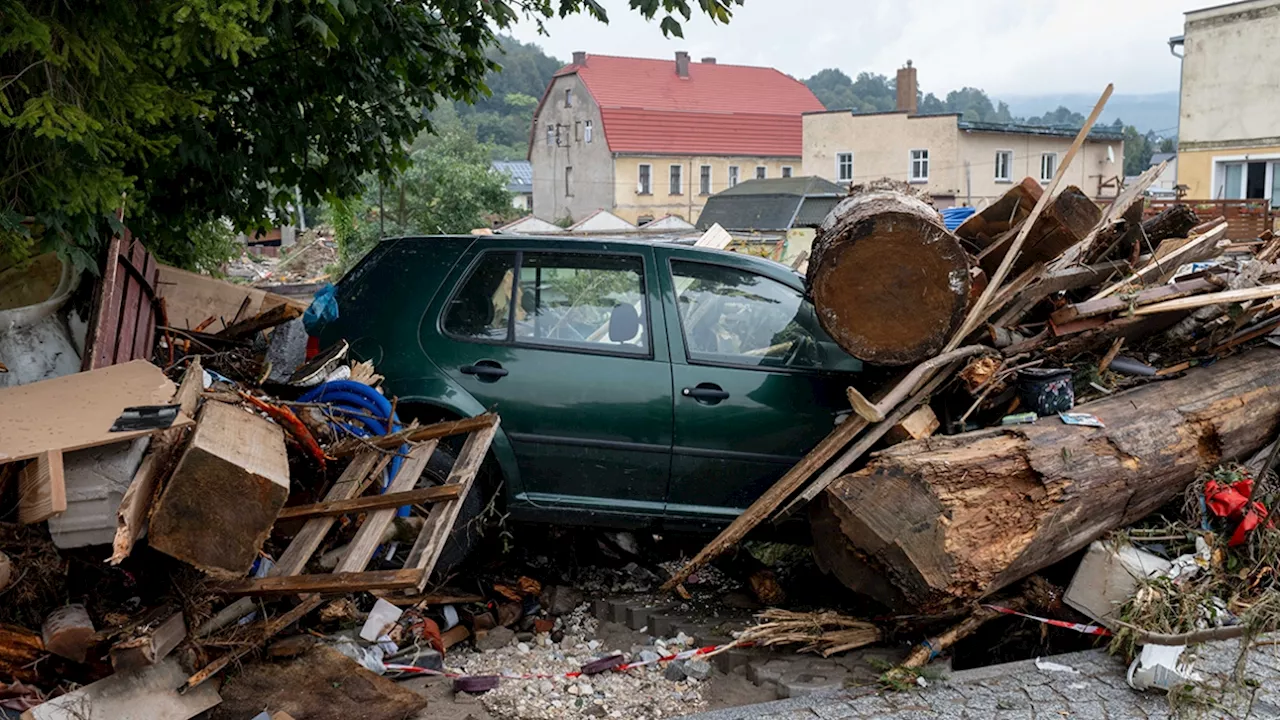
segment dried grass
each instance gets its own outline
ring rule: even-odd
[[[842,615],[833,611],[823,611],[807,613],[775,609],[768,609],[756,616],[761,622],[745,631],[739,638],[739,643],[752,642],[765,646],[788,645],[803,645],[796,652],[811,652],[820,654],[824,657],[872,644],[882,638],[880,629],[871,623]]]

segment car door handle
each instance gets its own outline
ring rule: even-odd
[[[707,404],[715,404],[727,399],[730,397],[730,393],[724,390],[717,385],[710,383],[702,383],[697,386],[692,388],[688,387],[682,389],[682,396],[689,397],[699,402]]]
[[[462,366],[459,370],[462,374],[478,376],[481,379],[495,379],[507,376],[510,372],[496,363],[482,361],[473,365]]]

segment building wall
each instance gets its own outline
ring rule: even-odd
[[[1262,148],[1280,145],[1280,30],[1280,0],[1253,0],[1186,14],[1182,68],[1179,137],[1179,153],[1216,149]],[[1188,178],[1199,184],[1201,178]]]
[[[1224,148],[1195,151],[1179,151],[1177,164],[1178,182],[1187,186],[1186,197],[1190,199],[1217,199],[1231,196],[1224,188],[1223,167],[1225,163],[1250,162],[1265,162],[1268,166],[1263,197],[1273,197],[1273,207],[1280,207],[1280,198],[1276,197],[1276,189],[1280,187],[1280,144],[1268,146],[1234,149]]]
[[[554,78],[546,99],[535,118],[529,157],[533,171],[533,205],[536,216],[552,223],[568,217],[578,221],[598,208],[609,209],[613,199],[612,157],[605,138],[599,109],[576,74]],[[547,141],[547,126],[560,126],[561,142]],[[585,124],[589,120],[593,126],[592,143],[585,142]],[[572,182],[566,195],[565,170],[572,166]],[[565,89],[572,90],[572,105],[565,108]]]
[[[635,224],[640,217],[660,218],[666,215],[676,215],[691,223],[696,223],[701,210],[709,196],[729,188],[729,166],[739,166],[739,182],[756,178],[756,168],[763,165],[766,169],[766,178],[781,178],[783,166],[792,167],[792,176],[801,176],[801,158],[700,156],[618,156],[613,161],[615,180],[612,212]],[[640,164],[649,164],[651,169],[651,194],[643,195],[638,192],[639,168]],[[677,195],[670,193],[670,165],[682,166],[682,192]],[[711,165],[711,183],[710,194],[700,193],[700,172],[703,165]]]
[[[959,135],[961,165],[969,162],[971,205],[981,208],[1003,195],[1011,186],[1026,177],[1040,179],[1041,161],[1043,153],[1056,153],[1059,165],[1064,160],[1074,138],[1009,133],[968,131],[960,130]],[[1099,184],[1123,174],[1123,141],[1085,141],[1077,156],[1068,168],[1061,189],[1074,184],[1092,198],[1114,197],[1116,190],[1115,182],[1103,189]],[[996,151],[1013,151],[1010,181],[995,181]],[[956,204],[965,204],[966,198],[962,166],[961,191]],[[1112,148],[1114,162],[1108,162],[1107,146]]]
[[[900,112],[865,115],[853,115],[847,111],[804,115],[803,120],[803,175],[815,175],[838,183],[836,160],[840,152],[854,153],[853,185],[885,177],[903,181],[909,181],[911,149],[928,149],[930,164],[928,182],[917,183],[943,204],[949,204],[946,198],[963,196],[963,170],[959,163],[957,119],[954,115],[926,116],[910,116]]]

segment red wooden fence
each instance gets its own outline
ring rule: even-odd
[[[112,237],[94,300],[93,323],[89,329],[82,364],[82,370],[90,370],[139,359],[151,360],[158,316],[163,314],[155,290],[158,271],[156,261],[126,229],[123,236]]]
[[[1173,200],[1169,199],[1149,199],[1144,207],[1144,219],[1155,215],[1172,205],[1183,204],[1190,206],[1204,222],[1219,217],[1225,217],[1228,222],[1226,238],[1235,241],[1244,241],[1257,239],[1264,231],[1272,229],[1274,220],[1269,199],[1202,200],[1194,199]]]

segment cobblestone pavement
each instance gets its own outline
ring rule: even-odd
[[[929,718],[978,718],[982,720],[1036,720],[1074,718],[1090,720],[1150,719],[1176,717],[1215,719],[1220,718],[1280,718],[1280,644],[1260,644],[1249,653],[1244,683],[1234,683],[1231,678],[1239,653],[1239,641],[1224,641],[1195,647],[1195,668],[1204,678],[1194,691],[1172,698],[1159,691],[1135,692],[1125,683],[1126,666],[1100,649],[1052,657],[1052,662],[1072,667],[1076,673],[1039,669],[1033,660],[958,672],[917,691],[881,692],[868,688],[854,688],[761,704],[697,714],[690,720],[805,720],[872,719],[913,720]],[[1280,643],[1280,633],[1263,640]]]

